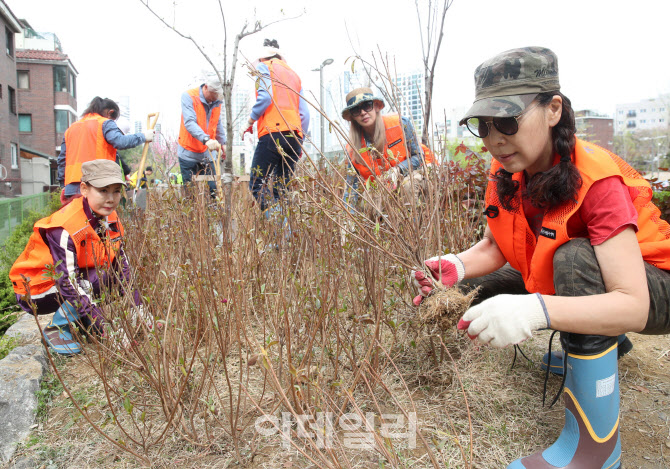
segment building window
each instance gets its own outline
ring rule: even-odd
[[[29,114],[19,114],[18,119],[19,117],[19,132],[23,132],[30,133],[32,132],[32,116]]]
[[[640,109],[640,113],[642,113],[646,112],[646,109],[642,108],[644,109]]]
[[[6,52],[8,56],[13,57],[14,57],[14,34],[6,27],[5,26],[6,36]]]
[[[624,112],[623,110],[619,110],[618,112],[621,116]]]
[[[9,104],[9,112],[12,114],[16,115],[17,111],[16,96],[16,92],[13,87],[8,86]]]
[[[11,150],[11,168],[14,169],[18,169],[18,146],[15,142],[10,144]]]
[[[65,110],[55,110],[55,119],[56,133],[64,133],[69,126],[69,112]]]
[[[54,91],[59,92],[69,92],[68,86],[69,82],[68,71],[67,67],[63,66],[55,66],[53,70],[54,70]]]
[[[661,108],[660,107],[659,112],[665,112],[665,108]]]
[[[659,119],[659,123],[664,123],[665,121],[665,119]]]
[[[18,72],[17,70],[17,75],[18,89],[22,89],[25,90],[30,89],[30,80],[29,71],[20,70]]]
[[[643,118],[640,122],[640,123],[645,124],[646,122],[645,118],[644,120]]]

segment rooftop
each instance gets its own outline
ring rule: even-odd
[[[69,59],[67,55],[59,51],[26,49],[16,50],[16,58],[19,59],[38,60],[59,61],[63,61]]]

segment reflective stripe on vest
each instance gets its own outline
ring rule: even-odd
[[[76,183],[81,181],[81,165],[85,162],[100,159],[116,160],[116,151],[114,147],[105,140],[102,129],[104,122],[109,120],[97,114],[86,114],[79,120],[71,125],[65,132],[66,155],[65,184]]]
[[[83,208],[83,197],[75,199],[63,208],[49,216],[37,221],[25,249],[12,266],[9,275],[16,293],[22,295],[26,294],[21,275],[29,279],[29,283],[31,294],[40,294],[50,289],[54,284],[53,279],[44,275],[46,266],[55,263],[43,236],[47,229],[61,227],[70,235],[75,245],[77,260],[77,266],[81,269],[100,267],[108,267],[113,261],[120,246],[123,229],[116,212],[107,217],[108,224],[116,223],[119,232],[108,230],[106,240],[102,241],[88,221]]]
[[[366,163],[357,161],[353,154],[352,150],[348,148],[350,156],[353,165],[364,180],[374,177],[372,171],[374,171],[374,175],[378,176],[392,167],[405,160],[408,154],[403,129],[398,115],[396,114],[382,116],[386,132],[386,144],[383,154],[379,154],[375,151],[375,157],[371,158],[370,151],[366,151],[360,154],[361,159]],[[365,146],[364,138],[362,138],[361,146]]]
[[[203,103],[200,98],[200,87],[187,90],[187,94],[191,97],[196,117],[197,124],[211,139],[215,139],[218,124],[220,117],[221,108],[220,104],[215,107],[211,110],[209,122],[207,122],[207,114]],[[186,128],[184,124],[184,118],[182,114],[178,141],[180,146],[189,151],[196,153],[204,153],[207,149],[206,145],[191,135]]]
[[[299,107],[300,101],[301,81],[297,74],[283,61],[277,58],[262,62],[268,66],[272,87],[272,101],[257,121],[257,130],[259,138],[269,133],[294,131],[301,139],[303,135]]]
[[[670,225],[660,218],[660,211],[651,201],[653,195],[649,183],[622,159],[610,152],[590,143],[578,139],[572,159],[581,174],[583,183],[577,194],[577,199],[549,210],[545,213],[540,234],[537,239],[530,229],[525,217],[519,191],[515,194],[512,211],[503,210],[497,195],[495,180],[489,180],[486,195],[486,207],[497,207],[489,211],[488,225],[505,258],[511,266],[521,272],[526,288],[530,293],[554,294],[553,271],[553,258],[557,248],[571,239],[567,232],[567,222],[579,209],[587,192],[594,182],[612,176],[620,176],[625,185],[631,189],[632,202],[638,214],[638,228],[637,237],[643,258],[648,263],[664,270],[670,270]],[[491,175],[503,166],[492,160]],[[521,182],[523,172],[513,174],[513,180]]]

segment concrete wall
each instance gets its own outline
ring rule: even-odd
[[[37,157],[32,159],[20,158],[21,173],[22,173],[21,189],[23,195],[30,195],[44,192],[44,186],[50,186],[50,161],[45,158],[39,158]]]

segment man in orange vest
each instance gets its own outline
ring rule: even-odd
[[[260,76],[256,84],[257,98],[248,120],[249,127],[242,133],[253,132],[253,124],[256,123],[258,138],[258,142],[251,165],[250,191],[259,202],[263,211],[270,205],[274,205],[284,190],[285,181],[292,175],[294,167],[302,152],[302,142],[309,126],[309,111],[306,103],[302,96],[302,87],[300,78],[288,65],[281,54],[277,41],[265,39],[263,51],[256,68]],[[272,196],[270,192],[269,185],[272,185]],[[273,202],[268,204],[270,196]]]
[[[178,158],[184,185],[190,182],[194,174],[213,175],[214,173],[211,155],[215,157],[221,149],[223,157],[225,157],[226,134],[220,119],[222,87],[217,78],[210,78],[198,87],[185,91],[181,97],[181,104],[182,112],[179,136]],[[215,181],[209,181],[210,194],[214,197],[216,193],[216,185]]]

